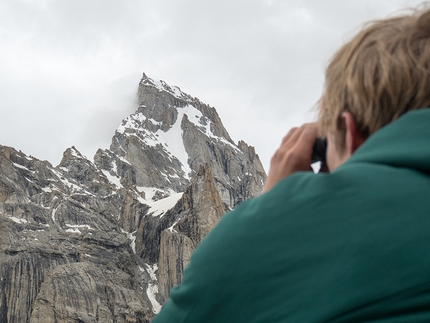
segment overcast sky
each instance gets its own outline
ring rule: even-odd
[[[216,108],[224,124],[234,141],[243,140],[255,147],[267,171],[271,156],[290,128],[315,119],[315,113],[311,110],[321,93],[324,69],[328,60],[338,47],[351,37],[365,21],[386,17],[406,8],[418,5],[421,1],[391,0],[157,0],[0,0],[0,145],[10,146],[43,160],[49,160],[55,167],[61,159],[63,151],[73,145],[91,160],[98,148],[108,148],[115,130],[124,118],[135,111],[134,99],[142,73],[178,86],[185,92]]]

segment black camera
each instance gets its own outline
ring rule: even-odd
[[[321,162],[321,167],[326,164],[326,157],[327,143],[327,139],[318,138],[317,139],[314,144],[311,159],[311,163]]]

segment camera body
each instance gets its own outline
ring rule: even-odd
[[[321,169],[326,163],[326,162],[327,140],[325,139],[319,138],[318,137],[313,146],[313,149],[311,157],[311,163],[321,162]]]

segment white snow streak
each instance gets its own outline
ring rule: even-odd
[[[56,212],[60,205],[57,206],[57,208],[56,206],[52,212],[52,217],[51,217],[53,222],[56,223],[55,216]]]
[[[149,299],[151,303],[153,308],[153,312],[156,314],[161,310],[161,306],[156,299],[155,296],[158,292],[157,279],[156,271],[158,270],[158,266],[157,264],[153,264],[152,266],[148,264],[145,264],[146,270],[150,276],[150,277],[153,282],[154,283],[149,283],[146,292]],[[139,267],[142,272],[144,268]]]
[[[13,165],[18,168],[26,170],[30,172],[35,173],[35,171],[33,171],[24,166],[13,162]]]
[[[136,238],[135,233],[136,235],[136,231],[134,231],[131,233],[128,232],[122,229],[121,230],[123,234],[124,232],[127,236],[127,237],[130,241],[130,246],[132,249],[134,253],[136,253],[135,246],[135,242]]]
[[[73,157],[80,158],[78,159],[82,158],[80,155],[80,154],[76,149],[72,147],[70,150]]]
[[[148,287],[146,291],[148,297],[151,303],[153,308],[153,311],[156,315],[161,310],[161,306],[158,302],[155,297],[155,294],[158,293],[158,286],[153,284],[148,284]]]
[[[110,182],[116,186],[116,187],[121,188],[123,187],[121,183],[119,178],[115,176],[113,176],[106,170],[102,170],[103,174],[107,177]]]
[[[177,232],[174,228],[174,227],[179,221],[179,220],[175,222],[174,222],[172,226],[168,228],[167,229],[172,233],[173,232]]]
[[[69,229],[65,230],[65,232],[74,233],[81,234],[81,231],[79,229],[75,228],[76,229]]]
[[[182,98],[187,96],[186,94],[181,91],[179,87],[175,86],[169,86],[168,84],[161,80],[153,79],[149,79],[155,86],[159,91],[162,91],[167,92],[171,94],[175,97],[178,98]]]
[[[69,188],[74,192],[78,191],[82,191],[90,195],[94,196],[94,194],[85,190],[81,187],[80,186],[70,182],[70,181],[62,175],[59,171],[54,168],[54,169],[51,170],[56,174],[63,184]],[[67,171],[69,171],[63,167],[60,168]]]
[[[176,121],[174,125],[166,132],[159,129],[156,134],[159,143],[161,143],[168,153],[178,159],[182,165],[182,168],[185,173],[187,179],[191,171],[191,169],[188,164],[188,154],[185,149],[183,141],[183,132],[181,128],[181,123],[184,115],[187,111],[188,106],[183,109],[178,109],[178,116]]]
[[[73,228],[87,228],[89,230],[95,230],[95,229],[88,225],[78,225],[64,224],[68,227]]]
[[[170,196],[153,202],[152,198],[158,189],[147,187],[136,187],[141,192],[145,192],[145,199],[140,197],[139,200],[140,202],[149,206],[148,214],[152,214],[154,217],[162,215],[170,209],[174,207],[178,200],[182,197],[183,193],[177,193],[170,189],[169,192]]]
[[[145,264],[147,270],[151,278],[151,279],[156,281],[157,279],[157,277],[155,273],[158,269],[158,264],[153,264],[152,266],[148,264]]]
[[[8,218],[17,223],[27,223],[28,221],[26,219],[18,218],[12,216]]]

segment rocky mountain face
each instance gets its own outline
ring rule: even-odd
[[[215,109],[184,93],[179,89],[143,75],[138,90],[138,106],[135,113],[125,118],[113,136],[110,148],[97,151],[92,162],[73,147],[66,150],[59,165],[54,167],[50,163],[25,154],[10,147],[0,146],[0,322],[20,323],[73,322],[149,322],[169,295],[170,288],[181,281],[183,271],[189,261],[191,253],[227,210],[260,192],[266,176],[256,151],[242,141],[235,145],[224,127]]]

